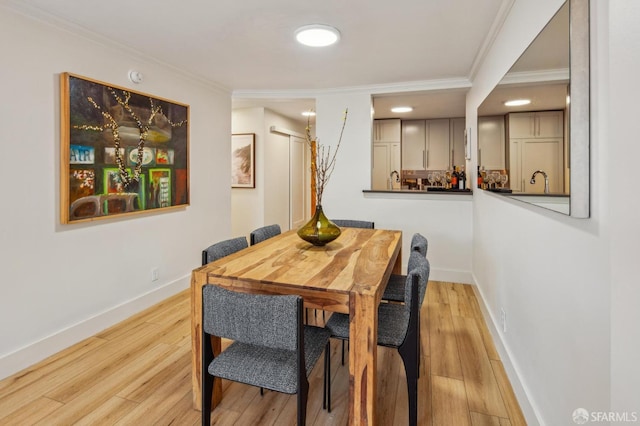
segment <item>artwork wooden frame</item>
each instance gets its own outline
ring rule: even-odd
[[[74,223],[161,210],[183,208],[189,204],[189,106],[184,104],[69,73],[61,73],[60,78],[61,95],[60,206],[60,220],[62,224]],[[158,194],[151,177],[159,178],[162,173],[163,196],[162,203],[151,202],[151,194]],[[162,153],[162,163],[157,162],[158,152]]]
[[[231,143],[231,174],[232,188],[255,188],[255,133],[246,133],[244,134],[232,134]]]

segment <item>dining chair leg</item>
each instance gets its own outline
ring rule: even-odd
[[[202,377],[201,392],[201,408],[202,412],[201,417],[201,422],[203,426],[209,426],[211,421],[212,397],[213,392],[214,378],[208,371],[208,366],[213,359],[213,349],[211,345],[211,336],[203,331],[202,330],[201,339],[202,343],[201,356],[201,373]]]
[[[203,426],[209,426],[211,421],[211,406],[212,394],[214,378],[209,374],[206,371],[203,375],[202,393],[201,397],[202,399],[201,403],[202,407],[202,422],[201,422]]]
[[[305,380],[301,389],[298,390],[297,401],[297,406],[298,410],[297,417],[297,424],[300,426],[304,426],[306,422],[306,412],[308,393],[309,387],[307,381]],[[306,386],[303,385],[306,381]]]
[[[330,374],[330,343],[327,343],[325,348],[324,371],[323,397],[323,409],[327,409],[328,413],[332,412],[331,411],[331,397]]]
[[[417,346],[417,365],[418,363],[417,372],[417,377],[419,380],[420,375],[421,357],[421,346],[420,329],[420,325],[418,321],[417,328],[418,339]]]
[[[418,347],[419,343],[418,339],[410,339],[398,348],[398,349],[404,364],[406,376],[407,384],[409,412],[409,426],[417,426],[417,415],[418,409],[417,405],[418,401],[418,372],[420,365],[418,355],[419,352]]]

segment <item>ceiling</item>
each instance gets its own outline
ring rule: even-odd
[[[100,2],[83,0],[6,0],[5,5],[68,29],[83,36],[126,48],[148,59],[164,63],[198,79],[234,91],[233,108],[263,106],[300,121],[302,111],[313,109],[315,103],[312,96],[297,97],[290,94],[309,93],[330,89],[393,85],[398,83],[425,82],[453,79],[467,82],[486,44],[496,29],[507,5],[514,0],[400,0],[392,2],[384,0],[326,0],[315,2],[292,0],[184,0],[177,2],[114,0]],[[448,92],[434,91],[423,96],[416,93],[382,95],[374,99],[375,118],[401,117],[387,112],[392,104],[402,103],[414,106],[414,112],[401,118],[420,118],[442,116],[464,116],[465,89]],[[333,25],[341,31],[341,40],[336,45],[323,48],[311,48],[300,45],[293,38],[297,27],[314,23]],[[279,94],[277,100],[251,95],[265,92]]]
[[[503,0],[457,0],[453,2],[438,0],[324,0],[315,2],[295,0],[186,0],[171,2],[118,0],[100,1],[74,0],[10,0],[9,4],[39,14],[46,13],[86,33],[94,33],[105,39],[130,48],[204,79],[234,90],[322,89],[437,79],[468,76],[474,60],[493,23]],[[341,31],[341,41],[333,47],[311,48],[297,44],[293,33],[298,27],[315,23],[332,25]]]
[[[103,1],[71,0],[6,0],[5,4],[24,13],[64,26],[82,35],[131,49],[144,57],[166,63],[202,80],[235,91],[276,91],[317,90],[458,78],[468,78],[478,54],[494,23],[505,0],[459,0],[453,1],[431,0],[325,0],[313,2],[294,0],[186,0],[171,2],[117,0]],[[314,23],[329,24],[339,29],[342,38],[337,45],[323,48],[311,48],[300,45],[294,40],[294,31],[300,26]],[[249,105],[248,99],[238,104]],[[284,109],[284,102],[275,104]],[[253,104],[265,102],[253,100]]]
[[[478,108],[478,115],[484,116],[491,115],[502,115],[510,112],[527,111],[560,110],[566,108],[569,79],[569,58],[570,54],[569,39],[569,6],[565,3],[510,69],[505,77],[483,102]],[[531,104],[518,107],[508,107],[504,105],[505,101],[515,99],[531,99]]]
[[[391,118],[412,119],[418,119],[431,118],[429,119],[465,117],[465,110],[466,94],[469,89],[457,89],[439,90],[424,92],[395,94],[379,95],[374,96],[373,100],[374,112],[374,118],[379,119]],[[409,106],[413,108],[413,111],[406,113],[392,113],[391,108],[398,106]]]

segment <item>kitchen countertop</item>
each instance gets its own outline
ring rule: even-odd
[[[363,193],[370,193],[393,194],[415,194],[450,195],[472,195],[472,191],[470,189],[462,190],[443,190],[439,188],[434,190],[429,188],[425,190],[412,190],[408,189],[388,190],[363,190]]]
[[[502,195],[510,196],[531,197],[565,197],[567,198],[571,196],[569,194],[557,193],[547,193],[549,194],[541,193],[528,193],[514,192],[512,193],[503,193]]]

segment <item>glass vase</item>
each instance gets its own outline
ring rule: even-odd
[[[339,237],[341,232],[340,228],[328,219],[324,214],[321,205],[317,205],[314,215],[309,222],[308,222],[297,231],[298,236],[304,240],[316,246],[323,246]]]

